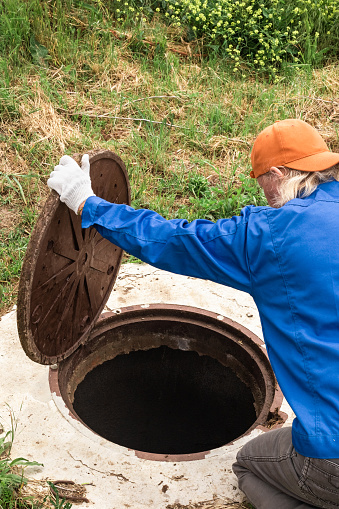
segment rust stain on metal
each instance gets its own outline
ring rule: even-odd
[[[174,462],[189,461],[193,461],[205,459],[207,455],[209,455],[211,451],[206,451],[197,453],[187,454],[179,454],[175,455],[167,454],[157,454],[140,451],[134,450],[135,456],[140,459],[144,459],[154,461]]]

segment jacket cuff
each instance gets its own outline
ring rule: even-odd
[[[95,220],[97,208],[102,202],[106,201],[96,196],[92,196],[87,199],[83,208],[81,218],[82,216],[82,228],[87,228],[91,226],[95,223]]]

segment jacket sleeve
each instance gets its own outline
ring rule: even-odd
[[[90,197],[86,202],[82,215],[82,228],[94,226],[102,236],[121,248],[145,262],[158,268],[179,274],[210,280],[247,292],[251,294],[251,280],[247,257],[247,217],[250,212],[250,207],[245,207],[240,216],[236,216],[230,219],[221,219],[215,223],[207,220],[196,220],[190,223],[182,219],[166,220],[158,214],[152,211],[143,209],[136,210],[129,206],[120,204],[113,204],[97,197]]]

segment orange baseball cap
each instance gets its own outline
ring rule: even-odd
[[[296,119],[286,119],[281,121],[278,121],[264,129],[257,137],[254,143],[251,154],[252,170],[250,174],[251,178],[257,178],[261,175],[269,171],[272,166],[286,166],[293,169],[310,172],[311,171],[321,171],[331,167],[339,162],[339,154],[330,152],[325,142],[317,131],[317,130],[302,120]]]

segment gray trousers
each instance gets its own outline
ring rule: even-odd
[[[310,509],[316,507],[328,509],[339,508],[339,459],[315,459],[302,456],[297,453],[292,444],[291,427],[288,427],[264,433],[246,444],[237,454],[237,460],[232,468],[238,479],[239,487],[245,494],[250,502],[258,509]]]

